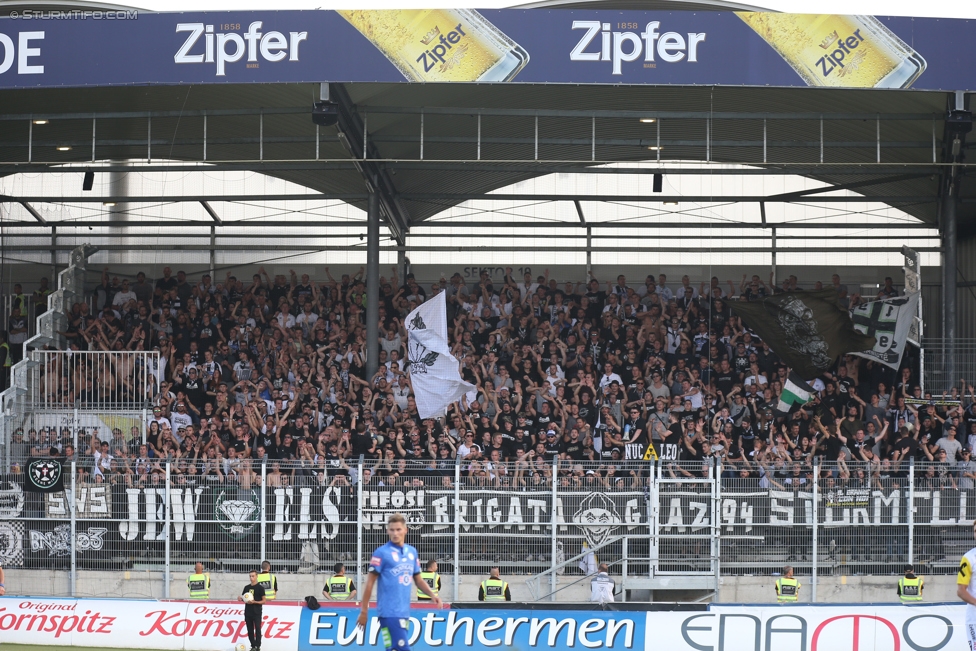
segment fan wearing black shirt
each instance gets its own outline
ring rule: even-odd
[[[649,440],[647,433],[647,422],[641,416],[641,411],[639,407],[633,406],[629,410],[622,427],[622,439],[627,447],[626,459],[642,458]]]
[[[559,447],[560,458],[565,460],[580,461],[585,459],[584,445],[581,439],[579,430],[575,428],[570,429],[569,440],[563,441]]]
[[[595,279],[591,279],[588,285],[588,290],[585,295],[589,302],[586,314],[586,319],[600,319],[606,302],[607,296],[606,292],[600,290],[599,282]]]

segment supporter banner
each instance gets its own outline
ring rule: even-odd
[[[466,610],[433,610],[422,615],[418,610],[409,620],[408,643],[414,651],[461,649],[484,651],[491,649],[604,649],[627,650],[664,647],[645,647],[645,612],[589,612],[532,610]],[[357,608],[324,608],[318,611],[302,610],[297,651],[315,651],[338,648],[384,650],[378,620],[374,611],[365,630],[356,628]]]
[[[42,522],[30,524],[31,528],[27,531],[29,544],[29,550],[36,560],[53,559],[67,559],[71,554],[72,540],[71,525],[67,523],[57,524],[51,527]],[[77,557],[103,557],[102,552],[107,552],[106,545],[106,536],[108,529],[103,526],[87,526],[83,523],[78,523],[73,539]]]
[[[0,567],[9,568],[22,567],[24,564],[24,551],[23,547],[24,531],[24,524],[20,522],[0,521]]]
[[[358,514],[355,487],[315,486],[270,487],[264,490],[228,485],[170,488],[170,540],[188,550],[246,552],[258,542],[262,499],[265,506],[268,540],[276,544],[334,541],[341,545],[354,541]],[[818,522],[820,527],[852,527],[908,524],[908,491],[895,480],[888,489],[836,487],[827,480],[821,488],[816,517],[812,490],[748,489],[725,479],[717,516],[725,532],[749,534],[764,527],[790,527]],[[133,542],[160,544],[165,540],[165,486],[79,485],[76,503],[78,546],[91,558],[104,558]],[[558,494],[554,511],[560,538],[598,546],[613,536],[642,533],[648,529],[648,495],[641,491],[585,490],[569,491],[563,487]],[[551,490],[512,491],[464,488],[457,504],[462,534],[492,536],[546,534],[553,519]],[[25,493],[16,482],[0,483],[0,515],[10,516],[0,522],[21,522],[25,529],[5,529],[7,537],[22,535],[21,549],[39,561],[61,558],[70,538],[68,503],[64,492],[41,495]],[[363,528],[371,535],[383,532],[388,515],[399,511],[407,517],[413,531],[427,540],[454,536],[455,494],[453,490],[400,487],[367,486],[362,495]],[[711,494],[662,481],[657,492],[659,526],[664,533],[707,533],[712,519]],[[936,476],[922,479],[914,494],[916,526],[949,526],[976,521],[976,499],[969,492],[950,489],[934,490],[923,486],[938,481]],[[426,477],[427,484],[439,485],[435,477]]]
[[[19,518],[23,512],[25,504],[25,493],[19,482],[9,481],[0,481],[0,520]]]
[[[870,505],[871,490],[864,488],[850,488],[846,489],[835,489],[825,491],[826,507],[853,507],[864,508]]]
[[[971,20],[733,12],[554,10],[441,10],[243,11],[195,13],[140,13],[134,10],[46,12],[16,10],[0,21],[0,88],[163,84],[341,82],[502,82],[596,84],[656,84],[875,88],[976,89],[976,70],[964,64],[974,55]]]
[[[799,651],[932,651],[953,650],[967,647],[964,604],[943,604],[918,606],[854,604],[815,607],[758,605],[738,606],[711,604],[707,613],[647,613],[647,649],[667,649],[671,651],[701,651],[707,649],[729,651],[777,651],[784,649]]]
[[[44,493],[64,490],[64,469],[60,460],[51,458],[30,459],[25,467],[24,472],[26,477],[25,490]]]
[[[872,349],[853,353],[852,354],[877,361],[893,369],[898,369],[917,314],[921,294],[917,292],[903,296],[862,303],[851,310],[851,316],[856,330],[863,334],[875,337],[876,343]]]
[[[199,651],[232,651],[237,642],[248,642],[242,604],[212,602],[208,603],[119,600],[34,599],[19,597],[0,598],[0,635],[4,643],[113,648],[136,648]],[[298,626],[301,609],[299,605],[266,605],[263,610],[263,650],[268,651],[296,651]]]
[[[95,485],[78,485],[75,506],[76,517],[85,519],[98,518],[109,518],[112,514],[112,486],[105,484]],[[48,518],[57,519],[67,519],[71,517],[70,500],[71,489],[58,493],[49,493],[45,495],[45,513]]]

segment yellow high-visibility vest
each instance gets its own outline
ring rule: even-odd
[[[916,577],[911,579],[906,577],[901,577],[898,582],[899,590],[899,595],[901,602],[905,603],[910,602],[919,602],[923,600],[922,592],[923,586],[923,581],[921,577]]]
[[[276,591],[277,583],[275,575],[270,573],[260,573],[257,577],[257,582],[265,589],[265,600],[274,600],[276,597]]]
[[[776,585],[777,601],[781,603],[797,602],[800,584],[796,579],[782,577],[776,580]]]
[[[333,576],[328,580],[329,594],[332,599],[345,600],[349,598],[351,594],[351,588],[352,581],[350,578],[343,576]]]
[[[482,591],[484,595],[484,601],[506,601],[505,594],[508,587],[508,583],[499,579],[489,578],[481,583]]]
[[[209,574],[191,574],[187,579],[187,583],[191,599],[208,599],[209,595],[211,582]]]
[[[421,577],[430,588],[434,595],[439,595],[439,587],[441,583],[439,574],[435,572],[425,572],[420,573]],[[427,594],[420,590],[418,590],[417,595],[418,600],[431,600],[431,597],[427,596]]]

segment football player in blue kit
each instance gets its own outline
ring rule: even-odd
[[[431,602],[439,607],[442,601],[421,577],[421,567],[416,549],[404,543],[407,532],[406,519],[400,514],[393,514],[388,518],[387,531],[390,541],[374,551],[371,558],[369,571],[362,598],[362,606],[357,622],[358,626],[365,629],[368,622],[368,607],[374,584],[377,588],[377,607],[383,643],[387,651],[409,651],[409,625],[411,594],[413,585],[431,598]]]

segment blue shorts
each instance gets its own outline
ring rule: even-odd
[[[410,651],[409,640],[409,619],[393,618],[379,618],[381,639],[386,651]]]

